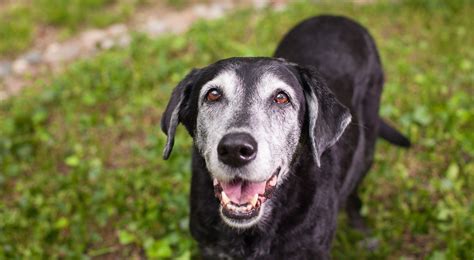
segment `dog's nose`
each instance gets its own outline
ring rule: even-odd
[[[240,167],[245,165],[255,159],[257,151],[257,143],[254,138],[250,135],[246,133],[232,133],[224,136],[219,143],[217,148],[218,156],[219,160],[225,164],[234,167]]]

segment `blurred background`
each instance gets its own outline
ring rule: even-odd
[[[220,59],[233,56],[270,56],[284,33],[304,18],[324,13],[346,15],[366,26],[377,42],[386,74],[381,114],[409,136],[414,146],[407,151],[381,141],[377,144],[376,161],[362,187],[363,213],[372,229],[371,237],[367,238],[348,227],[342,213],[332,252],[334,259],[474,259],[474,32],[474,3],[470,0],[313,1],[121,0],[0,0],[0,259],[73,258],[117,258],[188,259],[196,255],[196,246],[188,231],[190,162],[191,140],[180,127],[173,155],[166,162],[161,159],[165,139],[159,127],[160,116],[174,86],[192,67],[201,67]]]

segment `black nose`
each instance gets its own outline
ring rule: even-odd
[[[219,143],[217,148],[218,156],[219,160],[225,164],[234,167],[240,167],[245,165],[255,159],[257,151],[257,144],[254,138],[250,135],[246,133],[232,133],[224,136]]]

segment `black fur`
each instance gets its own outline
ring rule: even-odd
[[[278,188],[270,201],[272,208],[264,223],[260,223],[252,228],[237,231],[224,224],[218,212],[219,202],[214,195],[212,179],[201,154],[194,148],[192,157],[191,210],[190,226],[192,235],[198,242],[204,259],[232,258],[240,259],[327,259],[336,228],[338,208],[345,207],[353,225],[363,229],[363,221],[359,213],[361,205],[356,189],[372,164],[375,144],[378,135],[386,137],[380,129],[381,120],[378,115],[380,96],[383,84],[383,73],[379,57],[373,40],[363,27],[345,17],[319,16],[302,22],[288,33],[277,48],[274,56],[282,59],[260,58],[234,58],[220,61],[205,68],[193,70],[176,88],[162,118],[162,127],[169,139],[164,156],[168,157],[171,150],[175,127],[178,122],[183,123],[193,138],[196,125],[198,94],[201,86],[215,76],[218,71],[230,66],[240,66],[242,75],[251,82],[258,73],[255,68],[282,70],[281,74],[290,73],[297,82],[294,87],[300,89],[298,98],[304,101],[309,93],[314,93],[317,97],[319,109],[314,130],[310,129],[311,111],[307,111],[310,105],[299,110],[299,119],[303,128],[298,149],[292,162],[289,176]],[[337,136],[342,133],[341,123],[347,118],[349,110],[353,120],[336,143]],[[400,136],[395,143],[406,144],[407,139],[393,129],[390,136]],[[315,136],[315,144],[311,143],[311,135]],[[172,117],[174,110],[178,118]]]

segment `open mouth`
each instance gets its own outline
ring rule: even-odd
[[[281,171],[279,167],[274,174],[270,178],[265,181],[259,182],[253,182],[239,178],[234,179],[229,182],[221,182],[214,178],[214,188],[215,196],[219,199],[222,206],[222,214],[229,218],[237,220],[246,220],[258,216],[261,206],[264,202],[271,198],[276,186],[279,172]]]

